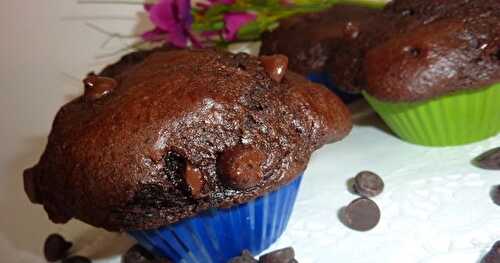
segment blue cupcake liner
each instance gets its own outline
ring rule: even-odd
[[[321,84],[327,87],[343,100],[345,103],[349,103],[361,98],[362,96],[359,94],[355,94],[347,93],[338,88],[339,87],[335,85],[330,76],[331,75],[326,72],[323,72],[319,73],[310,73],[307,77],[310,81]]]
[[[302,178],[301,175],[293,181],[277,190],[249,202],[226,209],[211,209],[194,217],[183,220],[175,224],[152,230],[129,231],[130,235],[134,237],[141,245],[157,255],[164,256],[175,262],[194,263],[226,262],[233,257],[240,255],[243,249],[247,249],[255,256],[267,248],[279,238],[284,231],[288,223]]]

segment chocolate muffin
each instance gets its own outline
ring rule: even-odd
[[[345,105],[333,94],[322,86],[309,82],[299,75],[286,70],[286,58],[278,57],[255,58],[244,54],[233,55],[222,51],[203,50],[158,50],[146,53],[137,53],[106,69],[99,75],[90,75],[84,80],[85,90],[83,95],[63,106],[56,115],[46,148],[37,165],[24,171],[24,187],[31,201],[43,205],[52,221],[61,224],[74,217],[95,226],[115,230],[151,229],[171,224],[211,208],[229,207],[246,202],[291,182],[305,169],[312,152],[324,144],[342,139],[351,129],[350,115]]]
[[[363,80],[360,76],[363,56],[366,48],[372,45],[382,31],[380,28],[385,25],[380,14],[381,10],[353,5],[339,4],[325,11],[294,16],[283,20],[277,29],[269,33],[264,33],[262,41],[261,54],[283,54],[288,56],[290,61],[290,69],[307,76],[311,73],[330,73],[334,83],[344,90],[352,92],[359,90]]]
[[[414,143],[432,146],[442,146],[459,145],[478,141],[496,135],[500,130],[500,52],[500,2],[495,0],[469,0],[449,1],[421,0],[415,1],[397,0],[390,3],[383,11],[383,15],[392,21],[383,38],[367,51],[364,63],[364,68],[366,80],[365,97],[384,120],[401,138]]]
[[[433,1],[429,0],[405,1],[394,1],[386,7],[384,11],[385,15],[390,16],[394,24],[393,31],[382,41],[368,51],[365,63],[367,83],[366,91],[381,100],[396,102],[420,101],[462,90],[477,89],[500,81],[500,1],[485,0]]]

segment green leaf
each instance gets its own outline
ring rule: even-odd
[[[224,22],[222,21],[216,21],[212,23],[193,23],[192,28],[195,31],[200,32],[215,31],[222,30],[224,27]]]

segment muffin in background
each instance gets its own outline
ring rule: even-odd
[[[301,178],[312,152],[325,144],[339,140],[348,134],[352,125],[347,107],[332,93],[322,86],[309,82],[301,76],[287,70],[287,59],[283,56],[254,57],[214,50],[180,50],[158,49],[151,52],[135,53],[127,56],[98,75],[91,74],[84,80],[85,90],[83,95],[63,106],[56,115],[47,146],[38,164],[24,172],[24,187],[31,201],[43,205],[51,220],[57,223],[64,223],[73,218],[113,231],[127,231],[145,247],[176,262],[222,262],[237,255],[245,248],[256,254],[266,248],[278,238],[287,226]]]
[[[351,4],[338,4],[325,11],[294,16],[280,21],[280,26],[272,32],[264,33],[262,41],[261,54],[283,54],[288,56],[290,69],[306,76],[313,81],[326,85],[338,94],[344,101],[350,101],[358,97],[352,94],[358,93],[364,84],[364,79],[362,73],[362,64],[365,51],[368,47],[372,46],[382,32],[381,28],[387,26],[380,15],[382,11],[378,9]]]
[[[388,37],[367,52],[365,66],[367,86],[364,94],[367,100],[398,136],[412,143],[434,146],[460,145],[477,141],[498,134],[500,128],[500,2],[493,0],[471,0],[449,1],[445,3],[428,0],[408,1],[395,0],[384,9],[384,15],[392,18],[394,26]]]

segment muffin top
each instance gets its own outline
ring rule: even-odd
[[[367,83],[366,88],[367,92],[381,100],[395,102],[405,102],[422,101],[461,90],[471,90],[487,86],[500,81],[500,1],[494,0],[396,0],[387,5],[384,11],[384,16],[389,17],[393,24],[387,30],[386,37],[366,53],[365,66]]]
[[[46,148],[38,164],[24,172],[25,189],[32,202],[43,204],[51,219],[57,223],[63,223],[74,217],[95,226],[113,230],[150,229],[170,224],[210,208],[228,207],[251,200],[290,182],[305,169],[312,152],[324,144],[338,140],[347,135],[352,126],[348,109],[335,95],[322,86],[311,83],[295,73],[286,71],[286,56],[277,56],[254,58],[242,53],[234,55],[218,50],[161,50],[131,55],[138,59],[124,59],[117,64],[104,70],[106,76],[90,75],[84,80],[85,90],[83,95],[63,106],[56,115]]]
[[[290,63],[289,68],[304,75],[314,72],[332,71],[331,66],[336,70],[332,76],[335,82],[348,91],[355,89],[359,85],[356,81],[358,77],[365,47],[369,46],[374,37],[365,37],[380,30],[376,29],[383,24],[378,19],[379,10],[360,6],[340,4],[322,12],[298,15],[282,20],[277,30],[263,34],[261,54],[283,54],[289,57]],[[363,41],[354,41],[362,37]]]

